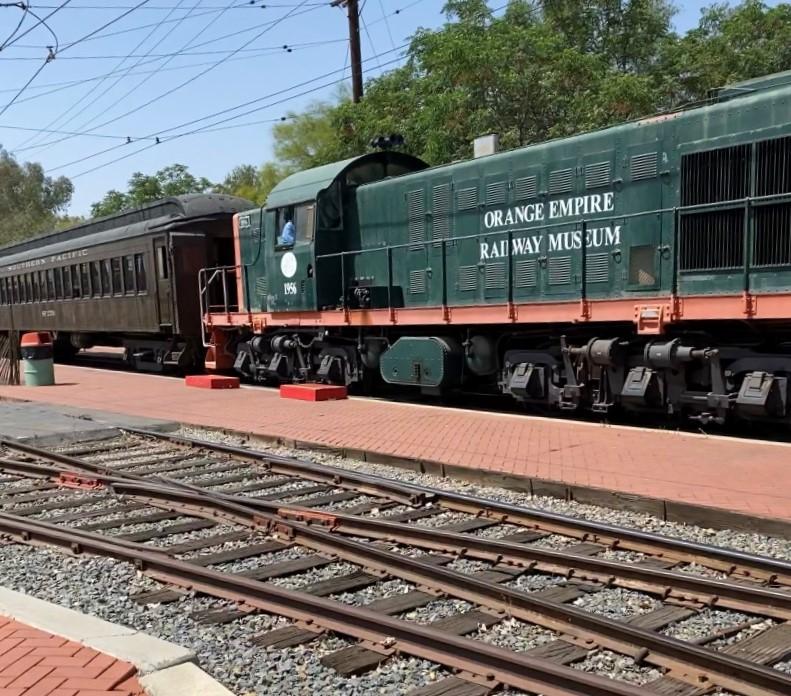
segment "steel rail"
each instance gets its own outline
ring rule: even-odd
[[[253,527],[261,527],[316,550],[326,552],[380,573],[396,577],[419,586],[425,586],[525,621],[604,646],[637,659],[687,674],[693,672],[719,686],[750,696],[791,693],[791,675],[725,654],[714,652],[668,636],[596,615],[581,609],[533,597],[528,594],[499,584],[488,582],[366,543],[344,538],[306,522],[288,521],[276,514],[244,505],[235,500],[225,500],[220,496],[195,493],[186,489],[148,488],[135,483],[114,485],[116,492],[156,503],[159,496],[196,514],[207,513]]]
[[[701,564],[730,573],[739,572],[758,579],[791,585],[791,562],[616,526],[572,517],[551,512],[410,483],[395,483],[374,474],[351,473],[335,467],[233,446],[129,427],[123,431],[189,448],[200,448],[260,463],[272,471],[305,477],[322,476],[326,478],[312,480],[330,480],[336,475],[338,483],[346,481],[350,484],[361,477],[372,486],[387,484],[389,490],[406,495],[422,495],[424,501],[430,501],[441,507],[474,515],[485,515],[503,522],[541,529],[587,541],[594,541],[611,547],[631,550],[655,555],[659,553],[670,559]]]
[[[220,518],[253,528],[263,528],[319,551],[330,552],[339,557],[380,573],[394,576],[415,584],[429,587],[502,613],[601,645],[644,661],[686,674],[698,671],[696,681],[710,679],[712,683],[752,696],[788,693],[791,688],[791,677],[775,670],[626,624],[596,616],[583,610],[539,599],[504,586],[484,581],[367,544],[343,538],[307,523],[287,520],[276,512],[259,510],[219,494],[196,493],[183,486],[175,487],[132,482],[117,478],[109,484],[119,494],[204,517]],[[293,508],[287,512],[326,522],[333,516],[305,509]]]
[[[341,487],[353,488],[364,494],[387,498],[404,505],[420,505],[431,501],[430,493],[376,476],[351,472],[329,467],[301,467],[293,468],[289,465],[295,461],[285,457],[268,458],[263,462],[259,453],[237,448],[227,448],[219,444],[217,449],[201,441],[191,441],[180,437],[162,434],[152,431],[124,428],[123,430],[139,435],[161,439],[183,447],[206,449],[222,452],[250,462],[259,464],[264,463],[274,473],[287,473],[320,483],[326,483]],[[73,468],[112,474],[113,469],[89,462],[57,452],[53,452],[27,444],[0,438],[0,446],[35,456],[52,460]]]
[[[256,523],[246,515],[236,516],[240,509],[206,504],[211,500],[220,500],[250,509],[261,510],[282,520],[307,521],[320,524],[334,532],[396,542],[496,563],[505,563],[599,583],[606,586],[614,585],[680,601],[692,601],[705,606],[744,611],[783,620],[791,620],[791,592],[683,574],[634,564],[623,563],[494,539],[378,519],[365,518],[338,512],[326,513],[297,505],[281,504],[194,487],[184,482],[160,479],[153,484],[144,481],[132,484],[122,476],[97,475],[92,479],[82,479],[68,471],[39,464],[0,459],[0,470],[44,478],[67,485],[89,486],[95,482],[112,488],[118,494],[143,498],[161,508],[180,508],[195,515],[215,518],[219,515],[230,521],[245,525]],[[189,499],[182,499],[175,505],[172,487],[191,493]]]
[[[644,688],[594,675],[484,643],[455,636],[421,624],[407,622],[360,607],[201,567],[141,548],[130,548],[112,539],[89,533],[63,529],[53,525],[0,512],[0,533],[21,541],[61,547],[75,553],[89,553],[129,562],[152,578],[231,601],[242,601],[263,611],[287,617],[315,628],[332,631],[356,638],[385,655],[402,652],[485,678],[492,684],[501,683],[512,687],[550,696],[643,696]]]

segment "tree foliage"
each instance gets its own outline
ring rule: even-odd
[[[109,215],[140,206],[148,202],[166,197],[192,193],[203,193],[213,188],[214,184],[204,177],[195,177],[184,164],[175,164],[166,167],[151,175],[146,175],[138,171],[132,175],[128,183],[128,189],[125,193],[113,189],[107,193],[102,200],[92,205],[91,210],[92,216],[97,217]]]
[[[0,147],[0,245],[48,231],[58,226],[60,219],[59,215],[67,208],[73,194],[73,186],[70,180],[64,177],[53,178],[45,176],[42,166],[37,163],[21,163]]]

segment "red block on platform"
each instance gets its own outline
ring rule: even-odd
[[[185,382],[186,386],[208,389],[236,389],[240,387],[240,379],[236,377],[215,375],[192,375],[185,378]]]
[[[346,387],[342,386],[319,384],[288,384],[280,386],[280,394],[281,398],[288,398],[315,402],[320,401],[337,400],[346,399],[348,395]]]

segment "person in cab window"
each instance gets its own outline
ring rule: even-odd
[[[284,223],[277,243],[281,246],[285,246],[290,247],[294,245],[296,236],[296,229],[293,220],[293,210],[287,210],[284,214]]]

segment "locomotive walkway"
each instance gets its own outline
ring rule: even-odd
[[[663,500],[657,514],[681,520],[685,504],[712,508],[712,518],[727,511],[791,522],[791,449],[790,445],[627,427],[600,425],[518,415],[475,412],[362,399],[335,402],[309,403],[278,398],[277,391],[257,388],[211,391],[186,388],[181,380],[60,365],[57,369],[58,386],[41,388],[0,387],[0,399],[20,399],[245,432],[264,437],[342,450],[353,456],[359,452],[415,461],[428,471],[444,472],[484,470],[505,479],[528,478],[535,493],[560,491],[551,481],[586,490],[575,499],[630,507],[633,495]],[[617,492],[615,496],[605,493],[597,497],[597,490]],[[709,520],[704,516],[696,520],[705,526]]]

